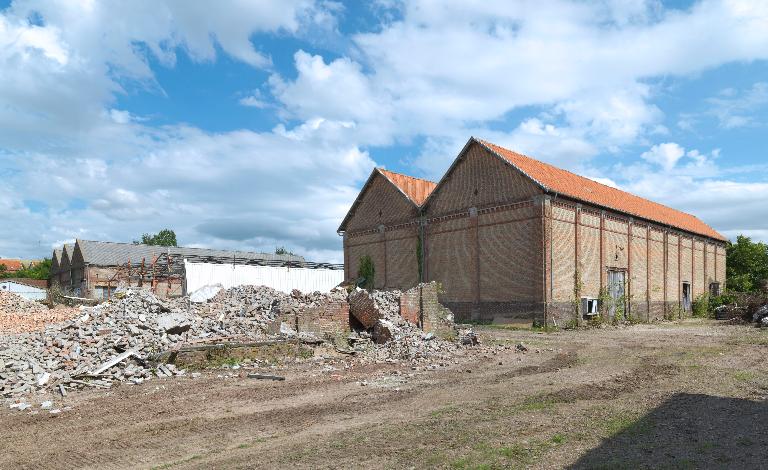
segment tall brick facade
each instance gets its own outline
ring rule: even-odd
[[[347,279],[355,278],[360,257],[370,255],[376,268],[376,288],[407,288],[418,284],[420,273],[424,281],[438,281],[443,289],[440,300],[454,312],[458,321],[533,322],[555,324],[583,321],[582,298],[605,298],[611,279],[624,279],[622,301],[625,314],[647,322],[677,313],[685,306],[684,290],[689,289],[689,301],[719,286],[725,286],[725,239],[693,217],[647,201],[650,212],[647,218],[610,208],[617,198],[617,191],[611,189],[604,206],[556,192],[540,181],[562,171],[536,161],[533,175],[499,156],[498,148],[472,138],[424,203],[417,205],[375,172],[339,230],[343,232]],[[664,212],[659,220],[680,215],[680,226],[655,221],[653,209]],[[641,206],[644,200],[619,192]],[[565,178],[582,178],[568,173]],[[586,186],[598,183],[583,181]]]

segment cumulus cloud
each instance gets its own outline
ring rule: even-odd
[[[263,47],[257,37],[266,34],[298,38],[336,31],[339,4],[301,0],[272,3],[231,0],[211,9],[207,3],[179,1],[87,2],[19,0],[0,13],[0,173],[8,183],[0,189],[0,210],[17,227],[11,237],[0,240],[2,255],[40,255],[29,239],[45,245],[78,237],[130,241],[141,233],[172,226],[182,242],[194,245],[268,250],[279,244],[320,259],[340,261],[340,242],[334,231],[374,163],[368,149],[416,142],[412,164],[426,175],[437,179],[472,134],[650,197],[695,212],[718,226],[767,233],[765,208],[755,202],[766,199],[766,185],[718,165],[718,151],[684,149],[663,125],[664,111],[654,102],[659,90],[651,79],[666,76],[689,76],[727,63],[768,59],[768,5],[746,0],[705,0],[684,9],[666,9],[657,1],[549,2],[412,1],[381,7],[382,23],[352,37],[331,56],[308,46],[291,48],[293,71],[278,70],[273,54],[286,52]],[[116,98],[138,91],[164,94],[152,67],[174,67],[179,53],[199,62],[214,62],[223,54],[269,76],[267,83],[254,83],[232,98],[243,106],[274,110],[279,123],[271,130],[241,130],[216,133],[175,122],[153,127]],[[724,128],[755,124],[751,115],[765,90],[760,82],[750,89],[726,92],[708,101]],[[592,161],[637,146],[647,150],[607,178]],[[29,200],[41,201],[44,208],[31,209]]]
[[[685,154],[685,150],[679,145],[675,143],[664,143],[662,144],[654,145],[651,149],[641,154],[641,158],[649,162],[657,164],[666,170],[670,170],[675,167],[677,163]]]
[[[301,52],[294,57],[298,75],[293,81],[273,76],[274,93],[293,116],[354,120],[359,131],[375,126],[377,141],[400,140],[421,136],[443,140],[459,135],[466,137],[471,129],[488,129],[488,124],[502,120],[513,110],[535,106],[542,112],[535,118],[557,129],[569,142],[580,141],[576,154],[616,152],[623,146],[645,141],[648,137],[669,132],[661,123],[664,114],[652,101],[654,93],[645,80],[660,76],[693,74],[728,62],[768,58],[768,33],[763,26],[768,19],[768,7],[744,0],[698,2],[686,10],[665,10],[655,1],[577,3],[568,1],[540,2],[441,2],[417,1],[404,3],[398,20],[388,22],[379,30],[354,36],[358,54],[329,61]],[[421,168],[437,163],[432,154],[418,164]],[[441,171],[451,162],[449,157],[441,161]],[[514,133],[525,134],[524,123]],[[716,45],[707,38],[719,37]]]

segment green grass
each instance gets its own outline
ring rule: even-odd
[[[744,370],[737,370],[733,374],[734,379],[740,381],[751,381],[757,378],[757,374],[755,372]]]
[[[474,446],[470,454],[461,457],[450,462],[450,467],[456,469],[480,469],[503,468],[524,468],[532,465],[539,461],[549,451],[564,441],[563,436],[555,436],[547,441],[533,441],[526,443],[516,443],[504,445],[493,445],[485,443],[481,443]]]
[[[163,464],[158,466],[152,467],[152,470],[163,470],[171,468],[180,465],[194,461],[202,458],[202,455],[193,455],[189,457],[178,461]]]

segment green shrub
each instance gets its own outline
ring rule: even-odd
[[[709,317],[712,310],[710,310],[710,295],[705,293],[701,294],[695,298],[692,304],[692,316],[695,317],[704,318]]]
[[[366,255],[361,257],[359,262],[358,277],[362,280],[361,287],[370,290],[374,288],[375,267],[373,262],[370,256]]]

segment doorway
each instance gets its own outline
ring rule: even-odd
[[[623,319],[625,310],[625,272],[617,270],[608,270],[608,294],[609,298],[608,313],[608,318],[616,318],[617,313]]]
[[[682,304],[684,312],[691,312],[691,284],[687,282],[683,282],[682,287]]]

